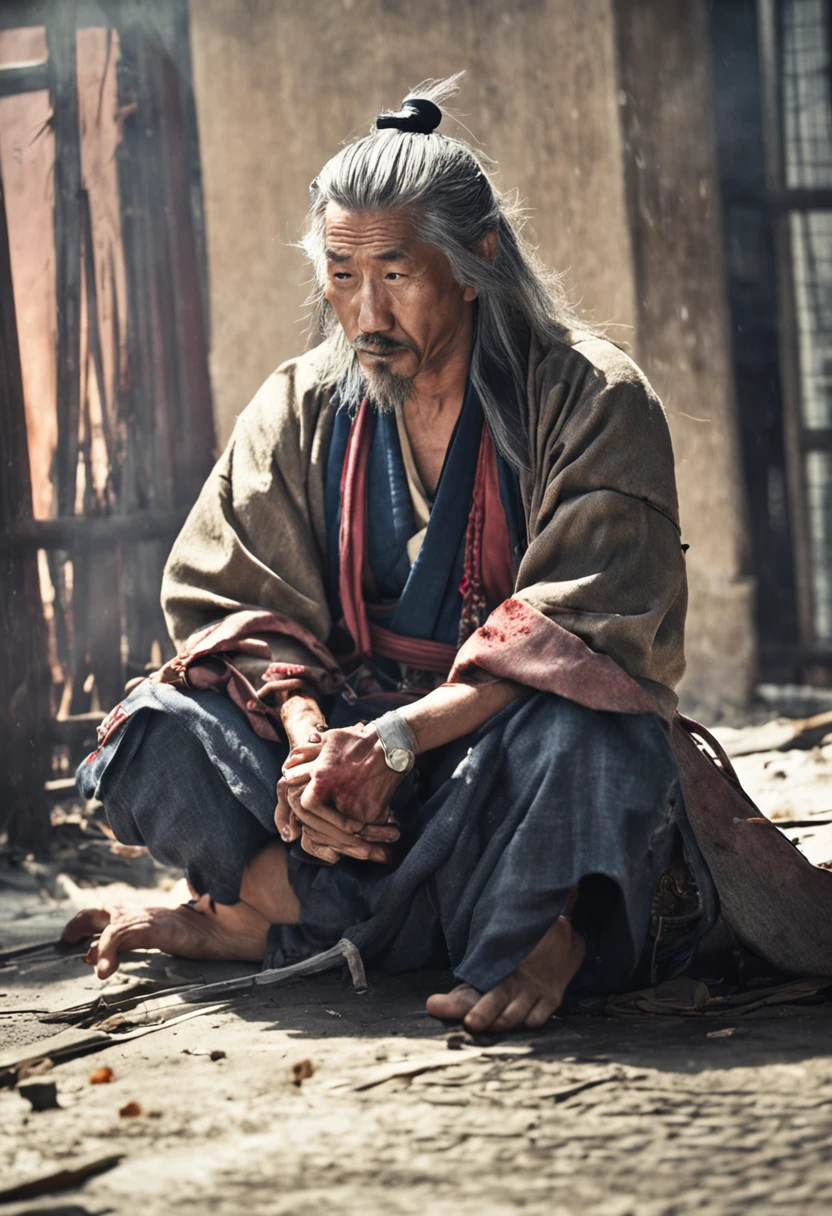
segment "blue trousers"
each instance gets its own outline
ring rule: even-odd
[[[402,831],[390,866],[343,859],[334,867],[321,864],[294,845],[289,850],[289,878],[302,907],[298,926],[271,926],[265,966],[282,966],[349,936],[369,964],[394,972],[449,963],[457,978],[485,991],[509,974],[557,918],[576,884],[580,895],[572,920],[589,941],[581,990],[607,994],[650,979],[644,961],[655,955],[653,901],[659,874],[683,855],[694,876],[700,902],[683,947],[664,960],[663,975],[679,972],[716,916],[716,899],[710,877],[688,827],[667,732],[657,717],[596,712],[550,694],[529,692],[471,734],[424,755],[397,792],[394,806]],[[287,747],[259,739],[231,700],[214,692],[185,693],[144,683],[124,701],[128,723],[77,774],[82,794],[100,797],[118,840],[145,845],[160,862],[183,868],[194,888],[225,904],[238,900],[242,872],[249,859],[275,837],[275,788]],[[326,708],[331,725],[374,716],[365,706],[349,707],[341,701]]]

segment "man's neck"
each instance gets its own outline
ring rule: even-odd
[[[473,337],[472,326],[449,351],[439,367],[426,369],[415,378],[412,392],[404,407],[403,415],[415,462],[424,486],[429,496],[433,498],[452,435],[463,404],[468,377]]]

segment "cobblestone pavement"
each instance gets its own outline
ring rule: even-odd
[[[363,997],[329,976],[239,1000],[233,1006],[54,1067],[42,1078],[56,1081],[59,1109],[35,1113],[17,1090],[0,1089],[0,1187],[116,1152],[124,1155],[116,1167],[70,1192],[0,1207],[11,1216],[38,1212],[56,1215],[201,1213],[317,1215],[322,1212],[459,1214],[521,1211],[609,1216],[673,1216],[684,1213],[828,1213],[832,1206],[832,1004],[813,1004],[709,1016],[564,1016],[539,1033],[477,1043],[455,1039],[424,1014],[424,998],[448,977],[372,977],[371,992]],[[58,1008],[89,999],[100,987],[76,956],[54,962],[0,969],[0,1039],[5,1044],[39,1041],[55,1029],[20,1009]],[[59,903],[17,893],[0,903],[0,928],[7,941],[52,936],[72,899]],[[124,967],[127,981],[218,978],[218,967],[136,952]],[[783,786],[759,755],[756,794]],[[114,1070],[112,1083],[91,1085],[90,1072],[103,1064]],[[806,810],[783,801],[781,819],[804,819]],[[828,745],[819,746],[811,764],[826,771]],[[307,1062],[313,1073],[296,1086],[294,1066]],[[139,1115],[119,1115],[128,1103],[138,1103]],[[776,762],[789,764],[792,753],[775,752]],[[818,794],[814,819],[826,817]],[[743,743],[727,736],[735,753]]]

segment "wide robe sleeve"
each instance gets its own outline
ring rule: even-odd
[[[685,565],[680,534],[672,448],[665,414],[654,392],[633,362],[611,342],[593,338],[531,358],[529,384],[531,473],[522,480],[530,542],[519,569],[515,592],[460,649],[451,679],[477,678],[474,669],[594,703],[592,692],[574,697],[598,663],[586,665],[587,650],[607,657],[642,687],[665,716],[672,716],[677,700],[672,690],[684,671],[683,637],[687,597]]]
[[[172,641],[180,651],[193,635],[232,614],[249,609],[283,618],[324,643],[332,627],[324,584],[325,532],[323,474],[332,422],[329,393],[321,387],[315,351],[283,365],[268,379],[238,419],[229,444],[209,476],[172,549],[163,575],[162,604]],[[272,659],[299,665],[319,662],[297,636],[270,632],[267,639]]]

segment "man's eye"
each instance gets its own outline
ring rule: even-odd
[[[391,280],[397,280],[403,277],[399,272],[388,272],[385,277],[386,279]]]
[[[337,280],[343,281],[352,277],[348,272],[335,272],[333,277]]]

